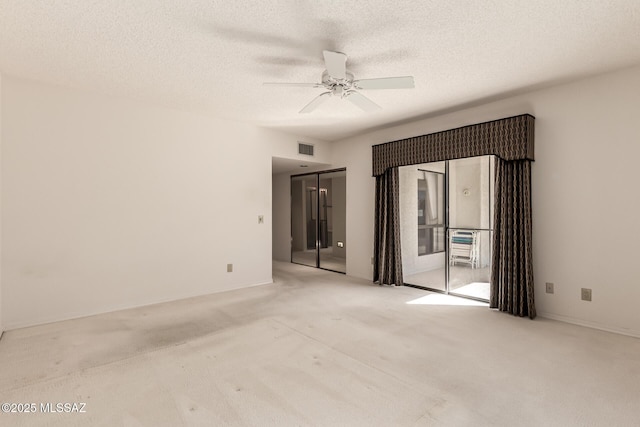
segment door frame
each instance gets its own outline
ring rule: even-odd
[[[472,229],[460,227],[450,227],[450,178],[449,161],[461,160],[459,159],[449,159],[430,163],[437,163],[444,162],[445,166],[444,179],[445,226],[445,290],[433,288],[427,286],[404,283],[407,286],[453,296],[460,297],[483,302],[488,302],[488,300],[473,296],[457,293],[450,289],[450,230],[470,230],[494,232],[492,227],[493,223],[493,219],[490,214],[489,222],[490,226],[488,229],[482,228]],[[467,157],[460,159],[468,159],[477,157],[480,158],[487,156],[491,157],[490,161],[495,163],[495,155],[484,155],[482,156]],[[496,188],[490,187],[494,193]],[[490,201],[490,209],[494,208]],[[491,172],[488,179],[491,180]],[[410,166],[418,166],[416,165],[407,165]]]
[[[321,247],[320,240],[320,228],[321,230],[320,221],[320,175],[337,172],[345,172],[345,178],[347,169],[345,166],[344,168],[338,168],[304,173],[292,175],[290,177],[290,183],[294,178],[306,176],[315,176],[316,188],[316,198],[315,202],[316,207],[315,214],[316,219],[315,222],[315,250],[316,254],[315,266],[313,266],[293,261],[293,245],[290,246],[290,262],[294,264],[321,269],[342,274],[346,274],[346,254],[345,257],[345,270],[344,272],[322,267],[320,263],[320,251]],[[290,226],[291,242],[293,238],[293,221],[292,220]],[[290,194],[290,205],[292,204],[291,193]]]

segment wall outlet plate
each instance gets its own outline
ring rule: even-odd
[[[258,215],[258,224],[263,224],[264,222],[264,216],[262,215]]]
[[[554,283],[548,282],[546,282],[546,293],[551,294],[555,293],[554,292]]]
[[[581,288],[581,299],[584,301],[592,301],[592,290],[588,288]]]

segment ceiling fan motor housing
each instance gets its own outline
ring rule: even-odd
[[[322,85],[330,91],[332,95],[342,97],[346,96],[353,87],[354,75],[350,72],[346,71],[345,73],[346,79],[338,79],[329,75],[328,71],[325,70],[322,75],[321,82],[322,80]]]

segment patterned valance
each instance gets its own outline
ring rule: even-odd
[[[486,155],[495,155],[505,160],[534,160],[534,124],[535,118],[528,114],[477,124],[470,125],[450,130],[404,139],[373,146],[373,176],[380,176],[389,168],[393,167]]]

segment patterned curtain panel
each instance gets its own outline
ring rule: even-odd
[[[529,316],[532,320],[536,315],[534,300],[534,291],[532,257],[532,225],[531,202],[531,162],[527,160],[506,161],[496,157],[495,198],[493,256],[490,295],[490,307],[522,317]]]
[[[400,246],[399,203],[399,171],[397,167],[386,170],[384,174],[376,177],[375,224],[374,251],[374,274],[373,281],[379,283],[399,286],[403,286],[402,267],[402,262]]]

